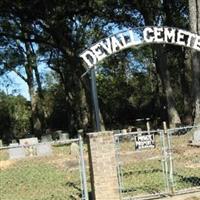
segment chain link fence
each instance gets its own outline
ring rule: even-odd
[[[77,199],[88,200],[87,184],[86,175],[86,170],[84,154],[85,147],[84,147],[82,138],[80,135],[79,138],[70,140],[51,142],[32,144],[26,144],[21,145],[17,144],[12,144],[9,146],[0,147],[0,199],[3,200],[69,200]]]
[[[115,134],[115,141],[118,176],[121,199],[147,199],[169,195],[173,195],[181,193],[186,193],[194,191],[200,191],[200,127],[182,127],[181,128],[150,131],[141,131]],[[25,141],[21,144],[13,144],[6,146],[0,148],[0,184],[1,200],[75,200],[77,199],[88,200],[88,189],[89,175],[85,176],[88,171],[84,161],[89,159],[83,154],[88,150],[85,148],[81,135],[78,138],[71,140],[58,141],[29,144]]]
[[[149,131],[151,132],[143,131],[138,132],[129,133],[121,134],[115,134],[116,142],[116,155],[118,162],[118,170],[120,190],[121,195],[123,199],[130,199],[130,197],[139,198],[140,196],[145,197],[153,195],[157,195],[165,192],[166,187],[165,186],[164,176],[162,162],[162,149],[160,141],[160,133],[156,131]]]
[[[115,134],[116,152],[116,158],[118,162],[118,175],[121,197],[123,199],[128,199],[153,198],[168,195],[174,195],[178,193],[196,191],[200,191],[200,127],[182,127],[182,128],[163,130],[122,133]]]
[[[176,194],[179,193],[186,193],[192,191],[200,191],[200,126],[195,126],[191,127],[182,127],[174,129],[170,129],[166,131],[167,135],[168,147],[168,152],[169,172],[169,184],[171,188],[171,192]]]

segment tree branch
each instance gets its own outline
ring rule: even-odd
[[[20,74],[15,68],[11,70],[14,72],[22,79],[27,83],[28,83],[27,77],[26,79],[22,74]]]

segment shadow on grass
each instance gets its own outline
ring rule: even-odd
[[[70,188],[72,188],[76,190],[76,195],[70,195],[70,200],[77,200],[77,196],[79,200],[80,198],[81,200],[81,189],[77,186],[78,185],[72,182],[67,182],[65,185]]]
[[[140,192],[142,195],[142,193],[153,194],[157,194],[161,192],[162,192],[162,190],[155,186],[156,187],[153,187],[149,185],[150,186],[135,187],[130,187],[122,190],[123,193],[133,193],[137,192],[136,193]]]
[[[140,174],[145,174],[156,173],[161,172],[162,173],[164,172],[160,169],[144,169],[146,170],[141,170],[129,171],[123,172],[124,177],[125,176],[129,176],[135,174],[139,175]]]
[[[81,192],[81,190],[75,183],[71,182],[67,182],[65,185],[69,187],[71,187],[80,192]]]
[[[189,183],[193,186],[200,186],[200,177],[193,176],[189,177],[185,177],[181,176],[181,181],[184,182]]]

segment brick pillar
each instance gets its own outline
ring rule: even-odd
[[[89,149],[88,147],[89,159],[90,169],[91,183],[93,200],[120,200],[117,175],[117,165],[115,155],[115,146],[113,132],[105,131],[103,132],[90,133],[88,134],[89,138]]]

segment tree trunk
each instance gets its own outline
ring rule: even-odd
[[[196,51],[192,50],[192,58],[191,65],[192,63],[193,81],[193,87],[194,105],[194,109],[195,107],[194,114],[194,123],[195,125],[199,125],[200,123],[200,53]],[[200,34],[200,4],[199,0],[190,0],[189,3],[189,8],[190,26],[191,32],[196,32],[194,33]]]
[[[34,80],[34,68],[36,68],[36,61],[32,53],[31,45],[27,42],[25,42],[26,57],[25,72],[26,70],[28,89],[29,87],[29,92],[31,103],[32,122],[32,133],[38,137],[42,137],[41,136],[44,132],[44,123],[43,118],[41,113],[43,113],[40,107],[39,105],[38,107],[38,96],[36,92],[35,93]],[[24,33],[25,38],[29,39],[28,38],[28,34]]]
[[[36,82],[38,87],[37,92],[38,90],[37,100],[37,104],[39,109],[38,110],[38,114],[40,118],[41,126],[41,132],[45,133],[46,125],[45,109],[44,101],[44,97],[42,87],[40,76],[38,71],[38,67],[36,63],[36,59],[34,59],[34,64],[35,62],[34,69],[36,80]]]
[[[194,121],[194,125],[200,125],[200,61],[199,57],[200,59],[200,54],[197,52],[193,52],[192,67],[193,65],[193,85],[194,99],[195,115]]]
[[[90,84],[88,77],[84,77],[81,81],[81,76],[84,72],[84,70],[81,70],[82,66],[79,63],[77,58],[69,58],[67,59],[68,63],[65,64],[68,66],[63,69],[63,66],[60,67],[59,74],[61,83],[63,86],[65,92],[66,106],[67,104],[68,114],[68,130],[73,133],[79,130],[79,129],[83,129],[86,131],[92,131],[92,125],[93,123],[92,118],[93,118],[91,106],[90,92],[90,88],[89,84]]]
[[[80,111],[79,113],[79,117],[77,116],[79,120],[79,126],[87,129],[87,127],[91,127],[89,128],[90,130],[93,126],[94,128],[94,118],[95,118],[93,110],[93,106],[91,90],[90,81],[81,81],[81,76],[83,72],[82,73],[77,73],[76,77],[77,79],[78,88],[79,92],[79,103],[75,106],[79,106]],[[99,109],[100,126],[101,130],[105,130],[105,128],[103,118],[100,110]],[[78,65],[79,69],[83,66]],[[84,79],[89,79],[86,77],[84,77]],[[93,129],[90,131],[94,131]],[[79,71],[81,72],[81,70]]]
[[[179,59],[178,57],[178,61],[180,68],[180,77],[181,87],[183,107],[182,112],[183,110],[182,118],[183,116],[182,120],[183,124],[187,125],[191,125],[193,124],[192,109],[192,95],[191,75],[191,50],[189,49],[184,49],[181,53]],[[183,58],[184,56],[184,60]]]
[[[158,45],[157,47],[156,45],[156,67],[162,83],[163,91],[165,95],[167,104],[167,108],[169,124],[170,127],[177,127],[175,126],[181,123],[181,121],[178,112],[175,105],[175,101],[173,95],[173,90],[171,86],[170,79],[170,74],[168,69],[167,68],[167,58],[164,47],[162,45]]]
[[[180,117],[177,110],[175,105],[175,101],[173,95],[173,90],[170,83],[170,75],[167,64],[167,58],[164,46],[160,45],[157,45],[153,51],[156,55],[155,60],[156,68],[159,76],[161,80],[163,92],[165,94],[167,105],[166,104],[167,108],[168,119],[165,120],[169,120],[169,126],[171,127],[175,127],[176,125],[181,123]],[[155,22],[156,17],[155,12],[154,14],[153,10],[149,10],[144,7],[145,8],[141,8],[141,12],[144,17],[145,23],[145,25],[155,25],[156,21]],[[162,16],[161,15],[162,19],[161,23],[164,23],[163,19],[165,18],[166,22],[171,19],[171,14],[165,11],[171,11],[168,9],[166,10],[166,6],[170,5],[166,5],[166,1],[164,1],[164,5],[165,15]],[[158,6],[162,7],[162,5],[161,1],[159,6],[158,4]]]

